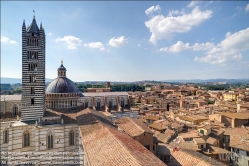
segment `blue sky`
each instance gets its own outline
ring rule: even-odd
[[[67,77],[74,81],[128,81],[151,80],[198,79],[225,78],[249,78],[249,1],[236,2],[212,1],[179,1],[175,2],[167,1],[147,1],[143,2],[137,1],[122,2],[110,1],[100,2],[78,1],[71,2],[63,1],[50,2],[46,1],[36,2],[27,1],[19,2],[12,2],[2,1],[1,6],[1,77],[21,78],[21,44],[21,28],[24,19],[27,26],[31,24],[33,16],[33,9],[35,9],[35,16],[38,26],[42,22],[46,35],[46,78],[56,78],[58,68],[62,58],[67,69]]]

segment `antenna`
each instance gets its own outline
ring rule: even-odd
[[[35,19],[35,9],[33,9],[34,17]]]

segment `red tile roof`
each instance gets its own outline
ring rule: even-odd
[[[123,118],[116,120],[115,121],[115,122],[118,126],[120,128],[126,132],[126,133],[132,137],[138,136],[144,133],[144,132],[153,134],[153,133],[141,120],[128,117],[123,117]]]
[[[145,119],[151,120],[155,120],[153,121],[159,120],[159,116],[149,115],[149,114],[145,116]]]
[[[165,164],[155,156],[141,144],[129,136],[125,133],[117,129],[109,120],[104,117],[104,115],[94,110],[87,109],[80,111],[77,115],[77,120],[79,125],[79,129],[82,136],[82,143],[87,156],[88,164],[91,166],[155,166],[161,166]]]
[[[165,145],[170,151],[172,158],[169,164],[168,162],[168,165],[171,166],[225,166],[225,164],[221,163],[198,152],[196,152],[192,150],[173,147],[174,146]]]

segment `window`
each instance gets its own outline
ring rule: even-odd
[[[111,108],[112,108],[112,101],[109,101],[109,103],[108,107]]]
[[[29,71],[37,71],[37,64],[29,64]],[[33,60],[33,55],[32,58]]]
[[[202,146],[201,144],[201,149],[204,148],[203,144]]]
[[[32,83],[36,82],[36,77],[37,76],[33,75],[31,76],[30,77],[30,83]]]
[[[69,145],[74,145],[74,132],[71,130],[69,133]]]
[[[88,102],[85,102],[85,108],[88,108]]]
[[[100,109],[100,101],[97,101],[97,109]]]
[[[3,138],[3,143],[8,143],[9,137],[9,133],[7,129],[5,131],[4,129]]]
[[[47,149],[52,149],[53,147],[53,135],[51,134],[50,133],[47,137]]]
[[[13,108],[13,115],[16,115],[14,116],[18,115],[18,109],[17,105],[14,105]]]
[[[121,107],[124,108],[125,104],[124,103],[124,99],[122,97],[121,102]]]
[[[25,132],[23,135],[23,147],[27,147],[30,146],[30,133],[29,132]]]
[[[34,105],[34,99],[32,97],[31,101],[31,105]]]
[[[33,87],[31,87],[31,94],[35,94],[35,88]]]

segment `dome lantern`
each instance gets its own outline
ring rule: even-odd
[[[63,60],[61,60],[61,64],[57,71],[58,71],[58,77],[66,77],[66,70],[67,72],[66,68],[63,66]]]

